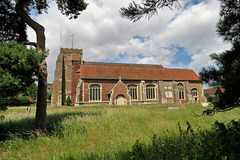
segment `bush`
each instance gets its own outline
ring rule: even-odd
[[[65,102],[66,107],[67,106],[71,106],[72,104],[72,102],[70,96],[68,96],[66,101]]]
[[[20,97],[13,97],[1,98],[0,101],[0,110],[6,110],[7,108],[7,106],[27,106],[32,104],[33,102],[30,101],[27,96],[22,96]]]
[[[211,96],[206,93],[204,93],[204,94],[207,99],[207,101],[212,103],[213,104],[219,101],[219,95]]]
[[[228,124],[220,123],[216,121],[211,131],[204,131],[200,130],[196,132],[192,129],[191,125],[187,122],[188,126],[186,130],[182,130],[179,124],[179,129],[180,135],[173,136],[159,137],[156,135],[153,136],[151,145],[143,145],[138,139],[133,146],[131,152],[130,150],[131,159],[152,159],[156,160],[161,159],[180,159],[178,160],[187,159],[210,160],[226,159],[233,160],[240,159],[240,154],[239,150],[240,146],[240,120],[238,121],[232,121]]]
[[[47,98],[49,100],[51,100],[52,93],[48,93]]]

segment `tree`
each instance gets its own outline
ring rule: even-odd
[[[67,106],[71,106],[72,104],[72,102],[70,96],[68,96],[66,101],[65,104]]]
[[[35,45],[38,49],[39,50],[39,54],[44,54],[45,46],[45,38],[44,27],[32,19],[26,11],[33,9],[37,10],[38,14],[42,14],[43,10],[44,11],[46,12],[49,6],[46,0],[16,0],[16,4],[15,9],[17,13],[24,21],[27,25],[28,25],[35,31],[36,35],[37,42],[35,43],[29,43]],[[36,130],[39,130],[40,132],[45,131],[46,127],[46,118],[47,96],[47,65],[45,60],[44,60],[39,64],[38,85],[38,93],[37,97],[38,97],[36,113],[35,122],[35,126]],[[87,4],[83,1],[85,0],[56,0],[56,2],[61,13],[67,16],[71,19],[72,18],[77,18],[81,11],[85,10],[87,6]]]
[[[34,83],[32,84],[28,87],[27,86],[27,90],[24,92],[22,92],[22,95],[25,96],[29,96],[34,99],[38,98],[37,97],[37,85]]]
[[[128,7],[122,7],[120,10],[120,15],[124,18],[130,19],[130,20],[134,22],[139,21],[142,17],[147,16],[145,17],[151,18],[152,16],[157,14],[157,10],[163,8],[167,7],[171,9],[173,6],[178,7],[180,7],[178,0],[143,0],[141,4],[141,5],[137,3],[134,1],[130,3]]]
[[[1,89],[0,96],[1,101],[0,104],[0,108],[5,109],[6,109],[6,105],[9,103],[8,99],[17,95],[22,92],[25,92],[30,85],[34,83],[38,74],[38,70],[39,66],[38,65],[45,57],[44,55],[40,54],[38,54],[38,50],[36,49],[27,49],[26,45],[18,44],[14,44],[13,42],[5,43],[1,43],[0,41],[0,76],[1,74],[0,81],[0,91]]]
[[[26,29],[26,25],[22,19],[16,12],[13,6],[12,7],[12,2],[8,0],[2,0],[0,3],[0,42],[7,42],[11,40],[18,42],[26,41],[27,40]]]
[[[52,93],[48,93],[47,98],[49,100],[51,100]]]
[[[240,106],[240,73],[240,11],[240,0],[219,0],[221,5],[220,14],[220,19],[217,25],[217,32],[226,42],[230,42],[232,44],[232,48],[220,54],[211,54],[211,58],[216,61],[217,67],[203,67],[199,74],[201,79],[205,82],[209,84],[210,86],[219,85],[225,89],[225,92],[219,96],[218,100],[214,104],[213,110],[207,110],[206,113],[210,113],[213,111],[227,111]],[[141,5],[134,2],[130,3],[128,7],[124,7],[120,9],[120,13],[123,18],[127,18],[134,22],[138,21],[144,16],[151,18],[151,16],[156,14],[158,9],[166,7],[172,8],[173,6],[180,7],[178,0],[144,0]]]
[[[202,69],[199,74],[203,81],[211,85],[212,86],[216,85],[220,85],[225,89],[224,93],[219,95],[219,99],[214,104],[214,110],[221,112],[222,111],[226,111],[240,106],[240,92],[239,94],[240,86],[240,54],[240,2],[233,0],[220,0],[221,7],[220,14],[220,19],[217,25],[217,31],[220,36],[227,42],[231,43],[232,47],[231,49],[219,54],[213,53],[210,57],[217,62],[216,63],[217,67],[213,67],[203,68]]]

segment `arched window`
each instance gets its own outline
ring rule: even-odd
[[[90,92],[89,96],[89,100],[92,101],[100,101],[101,99],[101,86],[97,84],[92,84],[91,86],[90,84],[89,92]]]
[[[184,89],[184,85],[181,83],[180,83],[176,86],[178,87],[179,97],[180,100],[185,99]]]
[[[129,95],[130,95],[132,100],[137,100],[137,96],[138,98],[137,93],[137,85],[131,84],[133,85],[128,85],[128,89]]]
[[[170,86],[164,86],[165,94],[166,98],[173,98],[173,96],[172,87]]]
[[[191,93],[193,97],[197,97],[198,96],[197,91],[196,87],[195,89],[194,87],[191,91]]]
[[[151,84],[147,85],[146,86],[146,98],[149,99],[156,99],[156,89],[155,85]]]

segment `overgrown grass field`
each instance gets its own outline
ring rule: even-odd
[[[148,152],[145,146],[152,145],[154,135],[163,139],[167,137],[173,139],[180,136],[179,129],[186,130],[188,121],[192,128],[196,133],[198,130],[211,131],[212,125],[215,121],[224,122],[229,122],[234,119],[238,121],[240,113],[240,109],[236,109],[227,112],[219,113],[213,116],[196,116],[196,114],[200,115],[204,109],[200,105],[190,104],[186,104],[184,109],[168,111],[167,107],[181,107],[176,104],[168,104],[164,105],[158,104],[151,105],[115,106],[104,106],[52,107],[47,107],[47,127],[48,133],[44,136],[38,136],[34,131],[34,125],[35,107],[32,106],[31,113],[27,113],[26,107],[10,107],[6,112],[0,111],[0,115],[4,115],[5,119],[0,122],[0,159],[4,159],[8,160],[13,159],[67,159],[141,159],[159,159],[159,157],[141,156],[142,152]],[[140,153],[140,155],[134,156],[133,152]],[[141,158],[136,158],[138,156]]]

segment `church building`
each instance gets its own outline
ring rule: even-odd
[[[185,69],[173,69],[165,68],[161,65],[141,64],[111,63],[91,62],[83,61],[83,54],[82,49],[74,49],[62,48],[56,62],[55,76],[54,77],[51,105],[58,106],[63,106],[68,96],[71,98],[73,104],[77,106],[80,105],[96,105],[100,104],[117,105],[127,105],[143,103],[143,104],[158,103],[200,103],[205,102],[205,99],[202,86],[202,82],[198,75],[193,70]]]

